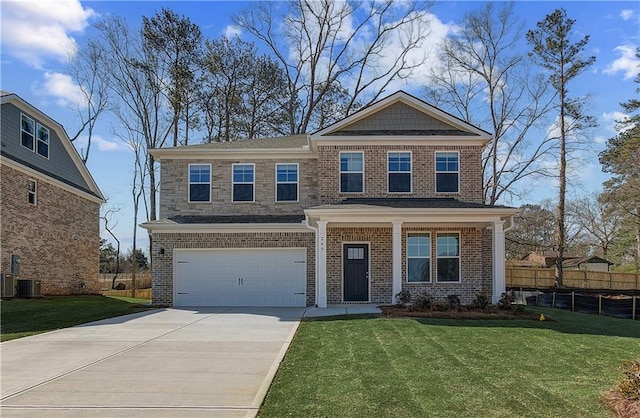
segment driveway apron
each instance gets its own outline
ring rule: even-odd
[[[250,417],[255,416],[304,312],[301,308],[220,308],[164,309],[119,317],[2,343],[0,347],[0,415],[7,417],[17,416],[78,417]]]

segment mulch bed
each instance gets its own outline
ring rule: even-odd
[[[444,311],[440,310],[417,310],[410,307],[395,305],[378,306],[382,311],[382,317],[389,317],[431,318],[450,319],[521,319],[540,320],[540,315],[535,313],[524,311],[500,309],[495,307],[491,307],[483,309],[473,309],[466,307],[461,307]],[[545,316],[545,320],[553,320],[549,317]]]

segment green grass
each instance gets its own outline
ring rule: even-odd
[[[623,361],[640,358],[640,321],[624,320],[550,309],[527,308],[552,317],[557,321],[506,320],[373,319],[341,319],[303,322],[279,370],[260,411],[262,417],[604,417],[608,411],[599,401],[602,394],[616,385],[623,376],[619,367]]]
[[[94,321],[122,315],[134,313],[150,309],[149,300],[123,297],[109,297],[93,295],[89,296],[67,296],[27,299],[1,300],[0,305],[0,340],[5,341]]]

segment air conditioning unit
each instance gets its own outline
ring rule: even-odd
[[[16,297],[32,298],[37,297],[42,297],[41,290],[41,280],[20,279],[16,279]]]
[[[0,276],[1,298],[14,298],[15,288],[14,275],[9,273],[2,273]]]

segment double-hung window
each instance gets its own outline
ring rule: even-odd
[[[211,192],[211,164],[189,164],[189,202],[210,202]]]
[[[298,200],[298,163],[292,164],[276,164],[276,202],[294,202]]]
[[[37,143],[36,152],[40,155],[46,158],[49,158],[49,129],[43,126],[38,123],[36,131],[37,135]]]
[[[363,152],[342,152],[340,155],[340,193],[362,193],[364,190],[364,181],[363,177],[364,171],[364,163]]]
[[[28,203],[32,205],[36,205],[37,203],[37,184],[35,180],[28,179]]]
[[[437,249],[437,282],[460,282],[460,233],[438,233],[436,241]]]
[[[436,192],[441,193],[459,193],[459,154],[456,152],[436,152],[435,156],[436,158]]]
[[[233,164],[232,169],[232,178],[233,182],[232,199],[235,202],[254,202],[254,180],[255,164]]]
[[[411,152],[388,152],[388,193],[410,193],[412,188],[411,175]]]
[[[407,282],[429,282],[431,278],[430,270],[431,244],[430,240],[431,238],[429,233],[409,233],[407,237]]]
[[[21,145],[33,151],[35,142],[35,124],[34,120],[27,116],[21,113]]]

